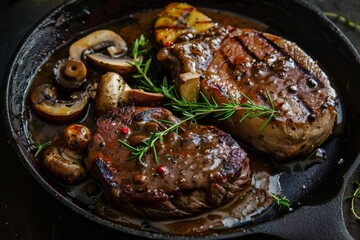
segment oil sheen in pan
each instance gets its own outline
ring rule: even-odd
[[[177,235],[206,235],[220,232],[231,227],[238,226],[259,215],[273,203],[273,199],[267,194],[270,192],[276,195],[281,194],[281,187],[279,182],[280,174],[275,174],[272,168],[273,164],[271,160],[248,149],[247,151],[251,160],[252,180],[251,185],[242,191],[237,198],[227,205],[194,217],[175,220],[161,221],[150,221],[130,216],[117,211],[110,206],[99,186],[91,179],[86,182],[76,186],[64,186],[54,181],[53,185],[57,188],[62,188],[62,192],[70,196],[76,204],[83,206],[91,212],[122,225],[151,231],[169,233]],[[141,34],[145,33],[151,37],[153,34],[152,29],[153,23],[157,15],[155,11],[146,11],[122,19],[117,22],[100,27],[117,31],[126,41],[129,44]],[[60,135],[64,125],[49,124],[44,122],[32,113],[30,108],[27,123],[29,138],[38,140],[49,139]],[[221,12],[212,10],[200,9],[206,14],[211,17],[214,21],[232,25],[236,27],[245,28],[253,28],[263,31],[267,30],[267,26],[256,21],[226,12]],[[51,58],[42,66],[41,70],[35,77],[33,81],[33,85],[46,81],[50,81],[52,68],[54,63],[68,52],[68,45],[57,50]],[[90,110],[80,122],[87,126],[94,132],[95,124],[93,112]],[[315,156],[317,163],[321,162],[318,157],[318,153],[323,153],[321,150],[313,156],[308,158],[311,160],[303,162],[302,170],[306,169],[309,163],[313,165]],[[47,132],[40,130],[43,126],[47,126]],[[285,170],[296,170],[294,167],[290,167]]]

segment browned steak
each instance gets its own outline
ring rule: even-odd
[[[226,103],[229,99],[239,97],[240,102],[247,102],[242,93],[246,95],[256,104],[271,107],[270,102],[266,95],[266,90],[269,92],[275,108],[277,112],[275,118],[260,132],[261,127],[268,117],[258,117],[248,118],[240,124],[240,120],[246,112],[240,109],[228,120],[221,123],[221,128],[225,129],[238,139],[263,152],[269,153],[281,160],[307,154],[324,142],[331,134],[336,116],[335,104],[336,95],[326,75],[312,59],[294,43],[274,35],[250,29],[238,29],[231,27],[220,27],[207,32],[195,39],[190,41],[176,44],[159,52],[158,59],[170,67],[175,81],[179,74],[187,72],[197,72],[202,76],[201,90],[209,99],[213,97],[219,103]]]
[[[144,165],[140,164],[137,159],[128,160],[131,154],[127,148],[121,145],[117,140],[120,139],[135,147],[141,146],[142,142],[147,139],[153,131],[161,131],[171,126],[160,120],[176,122],[180,120],[164,108],[126,107],[107,113],[99,118],[96,131],[90,144],[86,164],[88,169],[102,184],[107,196],[115,208],[139,216],[150,218],[160,218],[186,216],[223,205],[235,197],[236,193],[249,184],[250,180],[249,161],[245,153],[234,139],[228,134],[212,126],[207,126],[182,124],[177,134],[172,132],[164,136],[163,141],[155,144],[159,162],[155,163],[152,151],[148,151],[142,158]]]

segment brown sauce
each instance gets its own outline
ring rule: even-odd
[[[144,230],[162,233],[168,233],[176,235],[203,235],[218,234],[231,228],[239,226],[243,223],[259,215],[271,205],[273,200],[266,195],[267,192],[280,193],[279,186],[278,175],[270,176],[266,171],[253,173],[251,186],[245,189],[230,203],[222,207],[202,214],[187,218],[173,220],[155,221],[135,218],[119,212],[115,210],[105,202],[98,201],[96,207],[97,213],[105,218],[126,226],[140,228]]]
[[[258,155],[256,152],[246,149],[251,160],[252,182],[235,200],[223,207],[190,218],[161,221],[149,221],[124,214],[115,210],[107,203],[106,199],[101,191],[95,190],[89,194],[89,185],[93,186],[97,184],[91,179],[84,183],[74,186],[64,186],[59,183],[58,188],[62,188],[74,201],[80,205],[85,206],[92,212],[104,218],[122,225],[145,230],[180,235],[202,235],[215,234],[238,225],[251,219],[259,215],[269,206],[273,203],[273,199],[269,197],[268,192],[275,194],[281,194],[281,190],[278,179],[279,175],[274,174],[272,167],[273,163],[262,155]],[[109,29],[113,30],[121,35],[125,41],[129,44],[144,33],[147,38],[153,41],[153,28],[154,22],[157,16],[156,12],[143,12],[127,17],[109,25],[102,26],[101,29]],[[34,114],[34,112],[28,107],[28,113],[27,126],[30,138],[34,141],[44,142],[50,139],[60,137],[63,129],[67,124],[55,124],[44,121]],[[203,9],[201,10],[215,21],[225,25],[230,24],[235,27],[244,28],[253,28],[263,31],[268,28],[264,24],[236,15],[224,12]],[[52,78],[52,69],[56,61],[68,55],[69,46],[64,46],[55,51],[48,61],[43,65],[38,73],[33,80],[32,88],[44,82],[50,82]],[[95,130],[96,118],[90,105],[86,114],[78,121],[88,127],[94,132]],[[89,75],[96,81],[102,73],[90,69]]]

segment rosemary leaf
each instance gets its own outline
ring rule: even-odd
[[[351,199],[351,205],[350,210],[354,217],[358,220],[360,220],[360,216],[357,213],[357,209],[355,207],[355,200],[359,198],[360,198],[360,184],[356,182],[357,187],[354,192],[352,196],[350,197]]]
[[[37,141],[35,141],[34,143],[33,141],[34,148],[36,151],[34,155],[36,158],[40,152],[46,148],[51,145],[52,142],[50,141],[44,142],[46,143],[41,143]]]
[[[285,208],[289,209],[290,207],[290,201],[285,197],[287,196],[281,197],[279,197],[270,193],[269,194],[270,196],[275,199],[276,202],[279,207],[280,211],[281,210]]]
[[[345,24],[350,27],[355,29],[360,30],[360,24],[358,24],[346,18],[340,14],[339,13],[329,12],[324,12],[325,15],[329,17],[333,18]]]
[[[149,67],[151,63],[151,59],[149,59],[144,66],[144,71],[143,69],[145,76],[147,74]]]

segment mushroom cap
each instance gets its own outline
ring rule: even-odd
[[[93,48],[102,48],[107,47],[108,53],[112,56],[118,55],[124,53],[127,49],[126,42],[117,34],[113,31],[109,30],[97,30],[80,39],[74,43],[70,46],[69,53],[70,57],[80,60],[84,51]]]
[[[85,157],[77,152],[62,146],[50,146],[44,150],[41,161],[43,166],[47,172],[57,179],[66,184],[75,184],[84,181],[87,177],[86,171],[83,165],[83,161]]]
[[[69,149],[77,151],[86,151],[92,136],[90,129],[85,126],[84,125],[75,123],[70,125],[66,126],[63,131],[63,137],[66,144]]]
[[[108,72],[102,76],[100,81],[98,85],[97,92],[95,99],[95,110],[98,116],[110,110],[114,109],[118,107],[119,101],[126,102],[129,100],[127,93],[127,90],[131,89],[120,75],[114,72]]]
[[[70,122],[76,120],[86,110],[88,103],[89,98],[87,94],[83,92],[76,92],[70,95],[70,100],[59,100],[56,89],[52,84],[46,83],[36,87],[32,92],[30,98],[31,104],[36,113],[41,117],[46,120],[51,122],[60,123]]]

